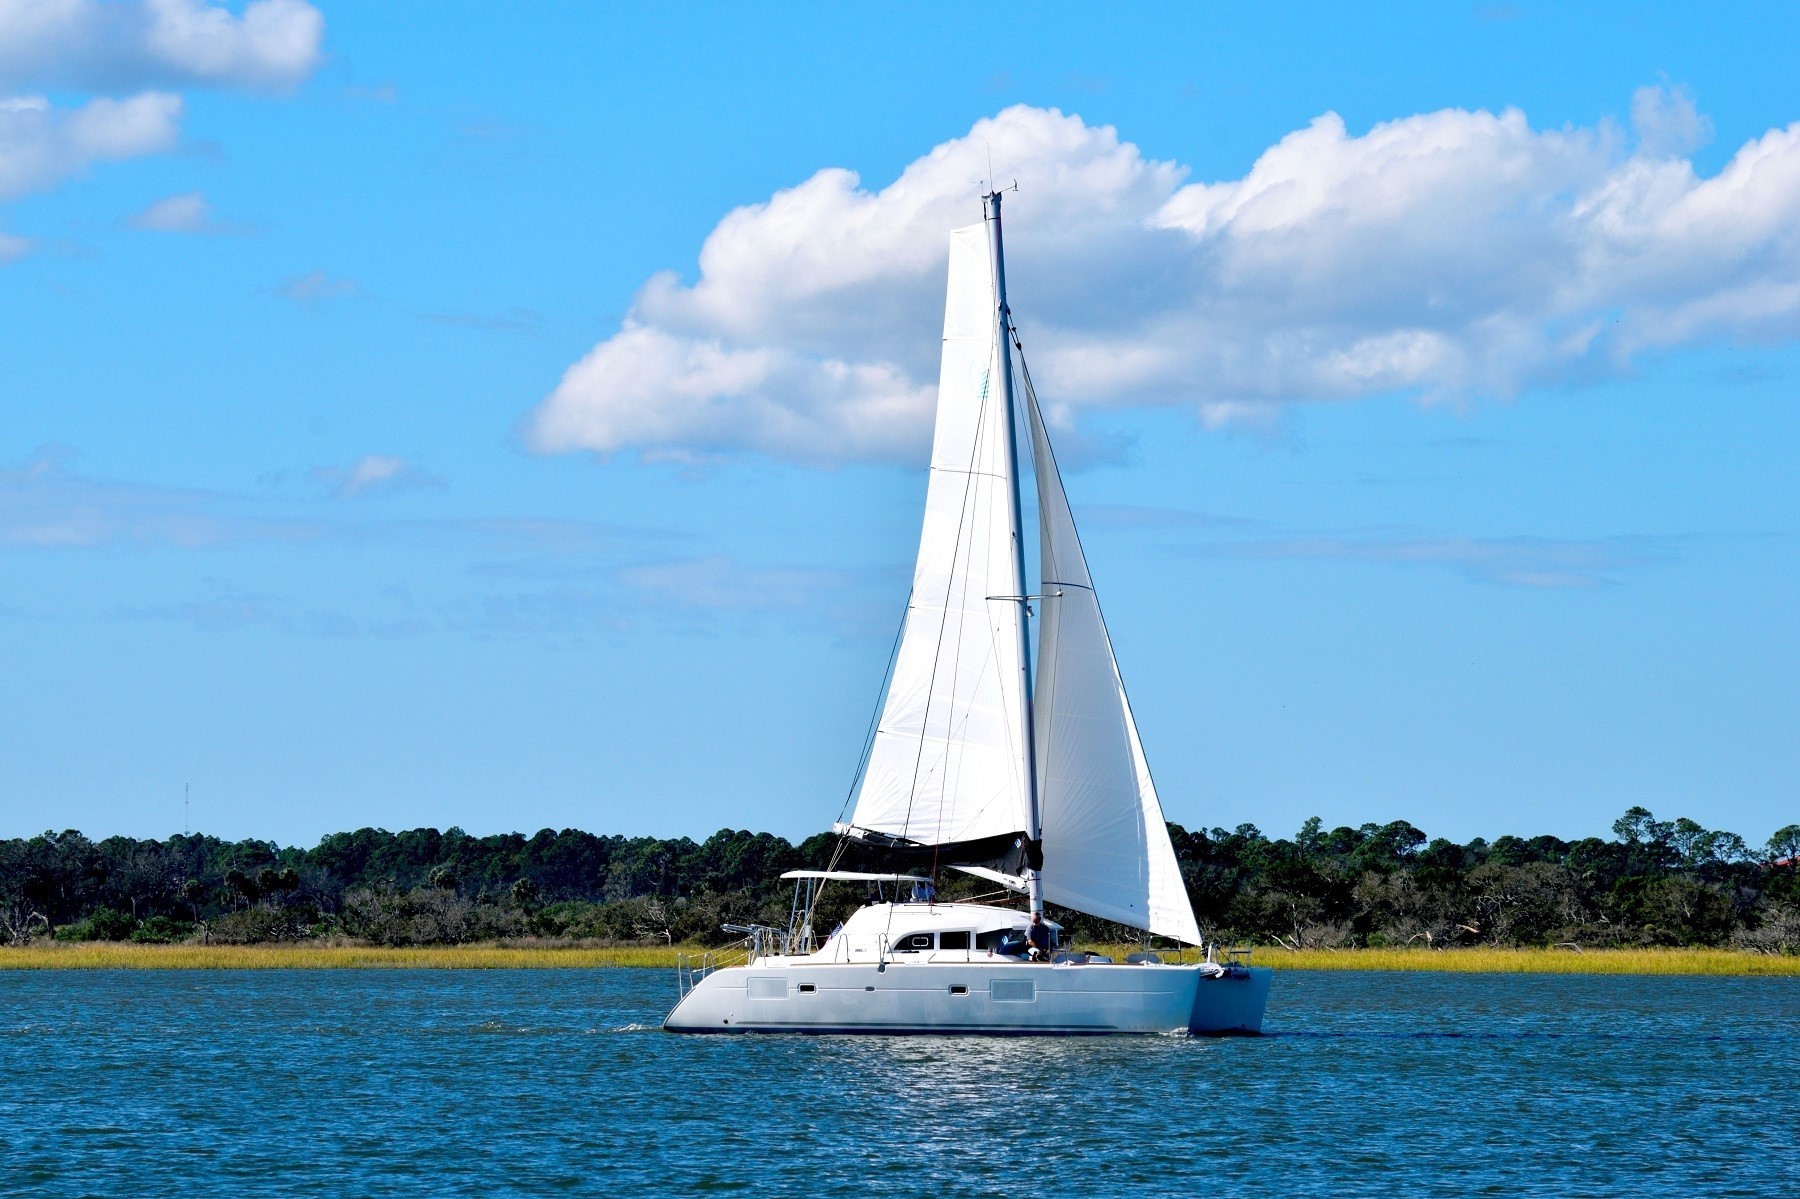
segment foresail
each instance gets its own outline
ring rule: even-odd
[[[851,821],[853,827],[924,845],[941,845],[1024,832],[1028,826],[1023,759],[1020,635],[1021,606],[1015,596],[1011,462],[1003,390],[997,374],[996,296],[985,225],[975,225],[952,233],[938,406],[923,531],[904,632]]]
[[[1195,945],[1201,940],[1133,719],[1043,422],[1034,400],[1027,398],[1040,513],[1042,595],[1034,702],[1046,900]]]

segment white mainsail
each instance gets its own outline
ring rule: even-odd
[[[1034,703],[1044,863],[1042,888],[1050,902],[1193,944],[1201,938],[1184,885],[1043,421],[1034,399],[1027,398],[1040,515],[1041,611]]]
[[[1022,719],[1021,606],[1016,597],[1012,458],[997,336],[997,297],[985,222],[952,233],[937,417],[922,536],[904,632],[851,821],[853,827],[936,846],[1029,830]]]

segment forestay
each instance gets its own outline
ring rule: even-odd
[[[939,845],[1025,832],[1028,824],[1023,741],[1019,620],[1023,619],[1014,572],[1013,479],[1003,389],[998,376],[997,301],[986,226],[977,224],[952,233],[937,416],[923,529],[906,623],[851,822],[852,826],[924,845]]]
[[[1043,890],[1048,901],[1197,945],[1200,937],[1133,719],[1044,424],[1034,398],[1026,396],[1040,513],[1041,615],[1034,698],[1040,810],[1043,829]]]

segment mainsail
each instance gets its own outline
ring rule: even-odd
[[[997,333],[997,301],[986,223],[957,230],[951,236],[939,397],[923,529],[906,622],[851,821],[853,828],[930,846],[1025,834],[1029,826],[1024,750],[1020,621],[1023,617],[1015,579],[1012,459]]]
[[[999,204],[994,196],[994,220],[952,233],[939,398],[924,525],[906,621],[851,820],[851,831],[923,846],[968,847],[966,843],[1042,839],[1042,897],[1067,907],[1194,944],[1200,939],[1041,415],[1028,387],[1021,398],[1036,475],[1042,581],[1037,594],[1041,623],[1031,703],[1025,703],[1017,495],[1007,356],[999,340],[1004,300],[996,273]]]

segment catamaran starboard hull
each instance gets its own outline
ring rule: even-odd
[[[699,980],[666,1019],[664,1029],[681,1033],[923,1034],[952,1035],[1087,1035],[1186,1032],[1213,1035],[1260,1033],[1272,972],[1266,968],[1236,968],[1222,972],[1202,966],[1081,964],[1055,966],[990,962],[959,963],[893,963],[741,966],[716,970]]]

